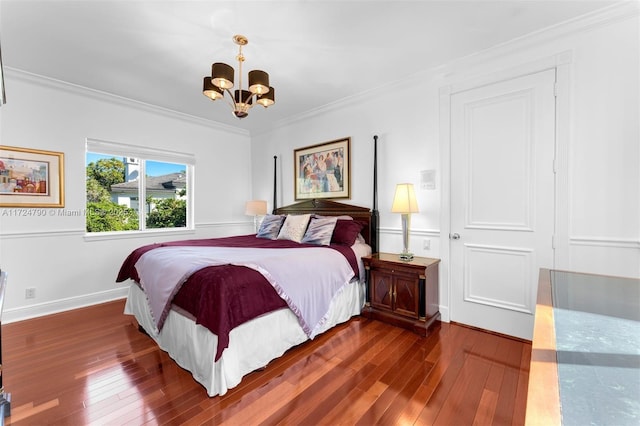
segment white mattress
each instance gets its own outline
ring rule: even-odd
[[[145,295],[137,284],[132,283],[123,313],[135,315],[138,322],[157,343],[159,347],[165,351],[182,367],[190,371],[195,379],[205,387],[209,396],[222,395],[239,384],[243,376],[257,369],[265,366],[272,360],[282,355],[286,350],[309,339],[300,326],[296,317],[287,307],[261,316],[237,327],[230,332],[229,344],[218,361],[214,363],[217,344],[217,336],[201,325],[197,325],[193,319],[175,310],[170,311],[162,329],[159,333],[153,322]],[[363,282],[353,281],[344,287],[331,303],[328,317],[321,332],[360,314],[365,302],[365,287]]]

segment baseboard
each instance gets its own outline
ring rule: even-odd
[[[106,302],[125,298],[128,292],[128,287],[126,286],[107,291],[69,298],[63,299],[11,309],[6,309],[2,314],[2,323],[6,324],[61,312]]]
[[[450,322],[450,315],[448,306],[445,306],[441,304],[439,307],[439,309],[441,316],[440,321],[443,322]]]
[[[471,329],[476,330],[487,333],[504,338],[513,340],[525,344],[530,344],[533,342],[530,340],[521,338],[489,330],[458,322],[452,321],[449,323],[453,324]]]

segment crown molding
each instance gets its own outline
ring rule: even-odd
[[[124,106],[179,120],[193,124],[199,125],[226,132],[245,136],[249,136],[250,132],[247,130],[184,113],[139,101],[86,87],[68,82],[10,67],[4,67],[5,76],[18,80],[32,84],[50,88],[121,106]]]
[[[597,29],[619,22],[635,18],[640,15],[640,2],[633,0],[622,2],[596,10],[578,17],[556,24],[510,40],[460,58],[438,67],[444,73],[452,73],[459,69],[465,69],[483,62],[489,61],[516,53],[565,38]]]
[[[391,92],[397,89],[405,87],[411,87],[415,88],[418,84],[422,84],[437,76],[433,69],[419,71],[400,80],[391,81],[379,86],[348,96],[338,99],[330,103],[305,111],[299,113],[274,122],[272,126],[263,130],[257,132],[253,131],[251,136],[264,134],[283,127],[292,125],[299,122],[325,114],[341,110],[347,107],[358,105],[379,97],[380,92]]]
[[[268,128],[258,132],[253,132],[252,135],[262,134],[312,118],[371,100],[375,98],[382,92],[405,87],[415,87],[419,83],[443,77],[449,77],[457,70],[465,70],[472,66],[521,51],[574,35],[590,31],[621,21],[634,18],[640,15],[640,2],[633,0],[621,2],[522,36],[437,66],[432,68],[419,71],[401,80],[396,80],[354,95],[338,99],[328,104],[279,120]],[[554,57],[555,65],[572,61],[571,52],[566,51]]]
[[[9,67],[5,67],[5,73],[9,76],[33,83],[43,85],[113,103],[126,106],[223,131],[253,137],[315,117],[375,98],[383,90],[404,87],[412,87],[418,82],[443,75],[447,76],[456,71],[487,61],[580,33],[590,31],[617,22],[637,17],[640,13],[640,2],[633,0],[618,3],[531,33],[451,61],[429,69],[420,71],[406,78],[385,84],[354,95],[336,100],[328,104],[276,121],[272,125],[257,131],[250,131],[199,117],[81,86]]]

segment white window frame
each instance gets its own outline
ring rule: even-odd
[[[91,153],[111,155],[117,158],[125,157],[136,158],[141,161],[139,170],[140,182],[138,187],[139,206],[138,211],[139,229],[127,231],[85,232],[85,240],[108,239],[138,237],[142,234],[146,235],[155,234],[195,234],[194,217],[194,186],[195,155],[181,152],[159,149],[89,138],[87,138],[84,160],[86,170],[86,154]],[[176,228],[146,228],[146,215],[144,206],[146,202],[145,168],[147,160],[165,162],[186,165],[187,179],[187,208],[186,227]]]

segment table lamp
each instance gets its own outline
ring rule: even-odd
[[[411,213],[416,213],[419,211],[413,186],[411,183],[402,183],[397,185],[391,211],[394,213],[401,213],[402,222],[403,244],[403,251],[400,255],[400,260],[408,261],[413,258],[413,254],[409,252],[409,239],[410,217]]]
[[[267,211],[267,201],[261,200],[252,200],[246,202],[245,213],[246,215],[250,215],[254,217],[254,227],[256,234],[258,231],[258,216],[266,215]]]

